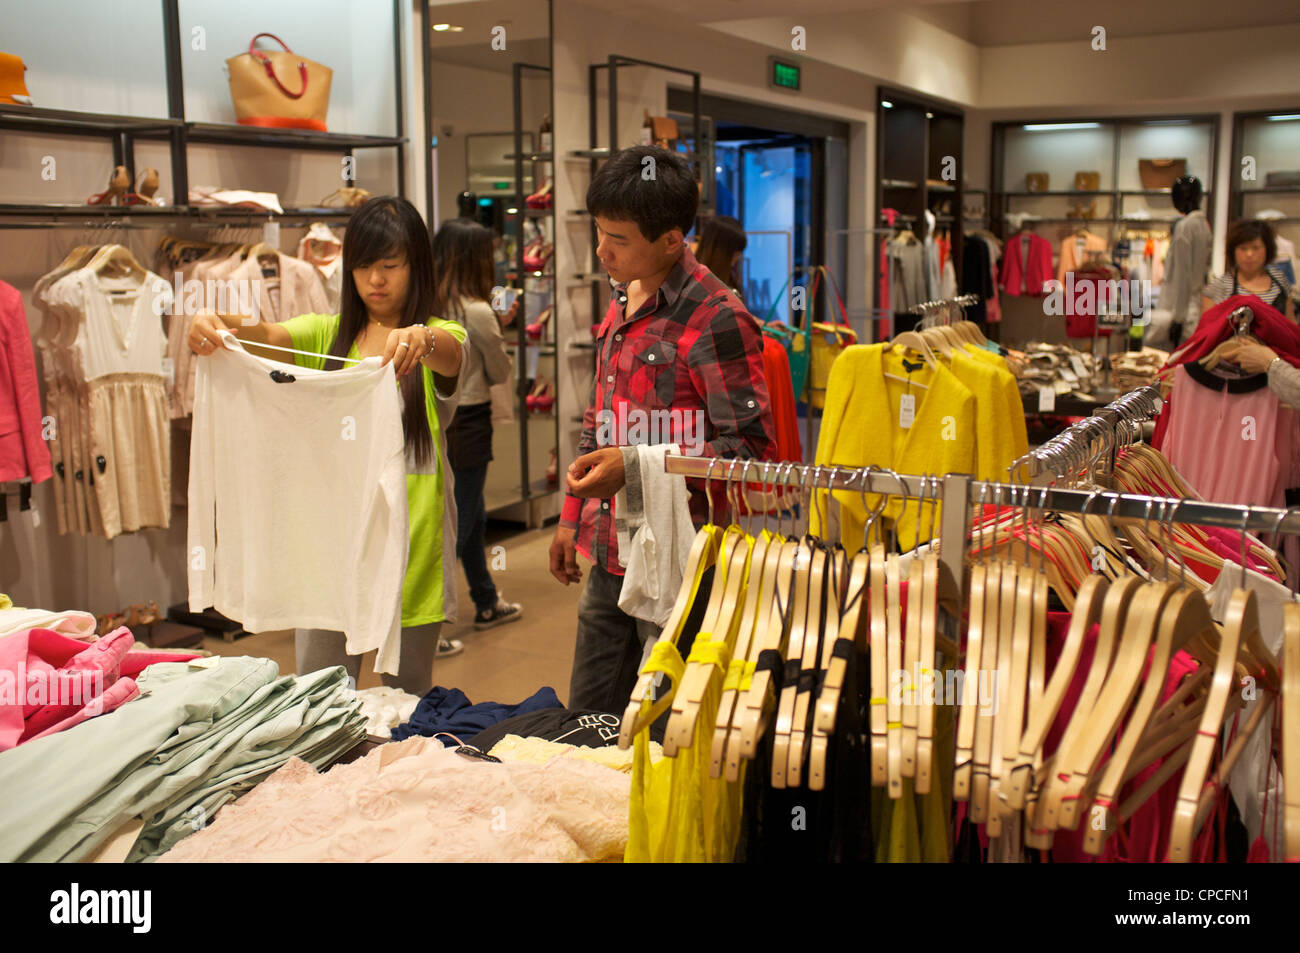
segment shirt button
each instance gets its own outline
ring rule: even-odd
[[[609,506],[608,502],[602,502],[601,506],[603,511],[604,510],[608,510]]]
[[[623,337],[621,333],[615,335],[615,340],[617,341],[621,341]]]
[[[747,404],[748,407],[751,408],[755,407],[755,401],[751,400],[749,400]]]
[[[647,360],[653,362],[655,359],[655,355],[652,353],[648,355]]]
[[[614,381],[614,375],[610,375],[606,378],[608,383],[613,383]]]

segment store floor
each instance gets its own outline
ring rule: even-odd
[[[543,686],[552,686],[563,700],[567,698],[576,629],[577,604],[588,566],[580,559],[585,574],[582,584],[562,586],[548,572],[548,549],[554,534],[554,525],[535,530],[488,529],[489,565],[493,563],[492,546],[504,546],[496,561],[505,568],[491,570],[495,583],[506,599],[524,606],[521,620],[479,633],[472,627],[472,607],[463,573],[457,566],[460,605],[467,608],[463,620],[444,627],[444,634],[462,640],[466,646],[462,654],[435,662],[433,684],[461,689],[473,702],[490,701],[517,703]],[[295,671],[293,631],[289,630],[244,636],[229,644],[218,638],[206,638],[204,647],[215,654],[260,656],[273,659],[284,673]],[[373,653],[364,659],[358,687],[364,688],[382,684],[373,670]]]

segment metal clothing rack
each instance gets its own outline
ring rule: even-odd
[[[933,312],[949,309],[953,307],[963,307],[976,305],[981,299],[977,294],[968,293],[951,298],[923,302],[910,308],[909,313],[927,316]]]
[[[1192,499],[982,481],[959,473],[939,477],[895,473],[889,470],[668,455],[665,459],[666,473],[729,482],[754,482],[775,485],[879,494],[939,502],[943,507],[940,525],[940,561],[946,565],[961,594],[963,565],[972,506],[995,504],[1049,511],[1085,514],[1105,513],[1108,517],[1163,521],[1247,531],[1300,535],[1300,508],[1281,508],[1206,502]]]
[[[1119,448],[1135,442],[1140,436],[1140,425],[1158,414],[1164,405],[1160,389],[1152,384],[1125,394],[1105,406],[1095,410],[1092,416],[1073,425],[1013,463],[1007,471],[1014,475],[1022,464],[1027,465],[1031,483],[1047,477],[1058,478],[1096,467],[1095,478],[1100,485],[1108,485],[1110,475],[1113,471],[1115,454]]]

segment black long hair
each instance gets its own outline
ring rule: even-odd
[[[445,317],[461,310],[460,296],[490,302],[495,275],[493,256],[493,233],[489,228],[471,219],[462,217],[445,221],[434,235],[432,243],[433,266],[436,277],[435,290],[435,310]]]
[[[343,269],[339,331],[330,350],[331,357],[344,358],[368,323],[369,314],[353,280],[352,269],[366,267],[383,258],[405,256],[410,272],[406,302],[398,326],[423,325],[435,314],[436,295],[429,232],[417,209],[406,198],[382,196],[367,200],[349,219],[343,239]],[[413,451],[417,464],[423,467],[432,459],[433,443],[427,416],[424,373],[412,372],[399,382],[404,406],[402,417],[407,452]],[[343,366],[341,361],[329,361],[326,368],[335,369]]]

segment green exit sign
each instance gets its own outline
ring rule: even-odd
[[[801,89],[801,66],[790,62],[771,57],[769,79],[770,85],[776,88],[798,91]]]

